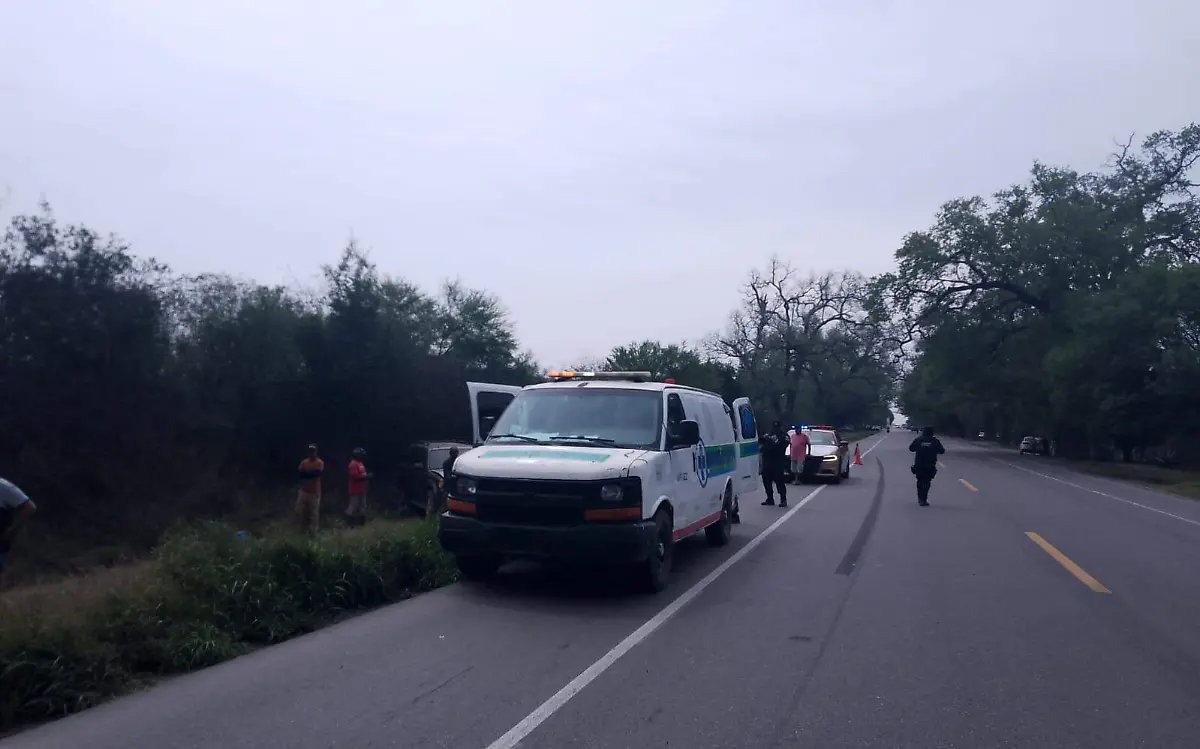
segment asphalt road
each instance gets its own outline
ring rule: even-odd
[[[69,749],[416,747],[523,749],[705,747],[1062,748],[1200,747],[1200,503],[1065,471],[1045,461],[951,441],[927,508],[917,507],[906,447],[911,434],[898,432],[862,445],[872,449],[848,483],[821,488],[795,487],[787,513],[748,498],[731,546],[715,551],[699,540],[680,545],[672,587],[659,597],[633,594],[620,579],[556,580],[537,568],[516,568],[490,586],[455,585],[0,742],[1,749]]]

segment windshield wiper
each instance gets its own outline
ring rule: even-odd
[[[487,439],[511,438],[534,443],[538,442],[538,439],[525,435],[507,433],[502,434],[489,435]]]
[[[572,441],[582,441],[603,444],[616,444],[616,440],[608,438],[579,435],[557,435],[550,437],[551,440]]]

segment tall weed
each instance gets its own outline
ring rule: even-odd
[[[21,614],[8,608],[0,632],[0,730],[81,710],[161,675],[185,672],[230,659],[255,646],[275,643],[319,628],[344,613],[390,603],[453,581],[458,573],[436,541],[436,522],[402,523],[381,522],[361,529],[333,532],[316,537],[240,538],[233,527],[219,522],[177,527],[164,536],[144,577],[138,583],[110,591],[71,616],[50,616],[32,608],[26,620],[9,619]]]

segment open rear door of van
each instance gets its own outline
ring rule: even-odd
[[[740,496],[756,491],[758,486],[759,466],[759,445],[756,421],[748,398],[738,398],[732,403],[736,432],[737,448],[738,452],[735,483],[735,488]]]
[[[471,412],[473,445],[480,445],[495,423],[510,403],[523,388],[519,386],[471,382],[467,382]]]

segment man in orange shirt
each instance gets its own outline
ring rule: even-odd
[[[298,471],[300,480],[300,485],[296,505],[296,510],[301,530],[311,533],[316,533],[319,528],[319,514],[321,495],[321,482],[324,466],[323,460],[319,456],[318,449],[315,444],[309,444],[308,449],[308,456],[300,462]]]
[[[366,518],[368,484],[373,475],[367,471],[363,462],[365,451],[361,448],[355,448],[352,452],[352,458],[348,467],[348,492],[349,502],[346,512],[350,525],[364,525]]]

